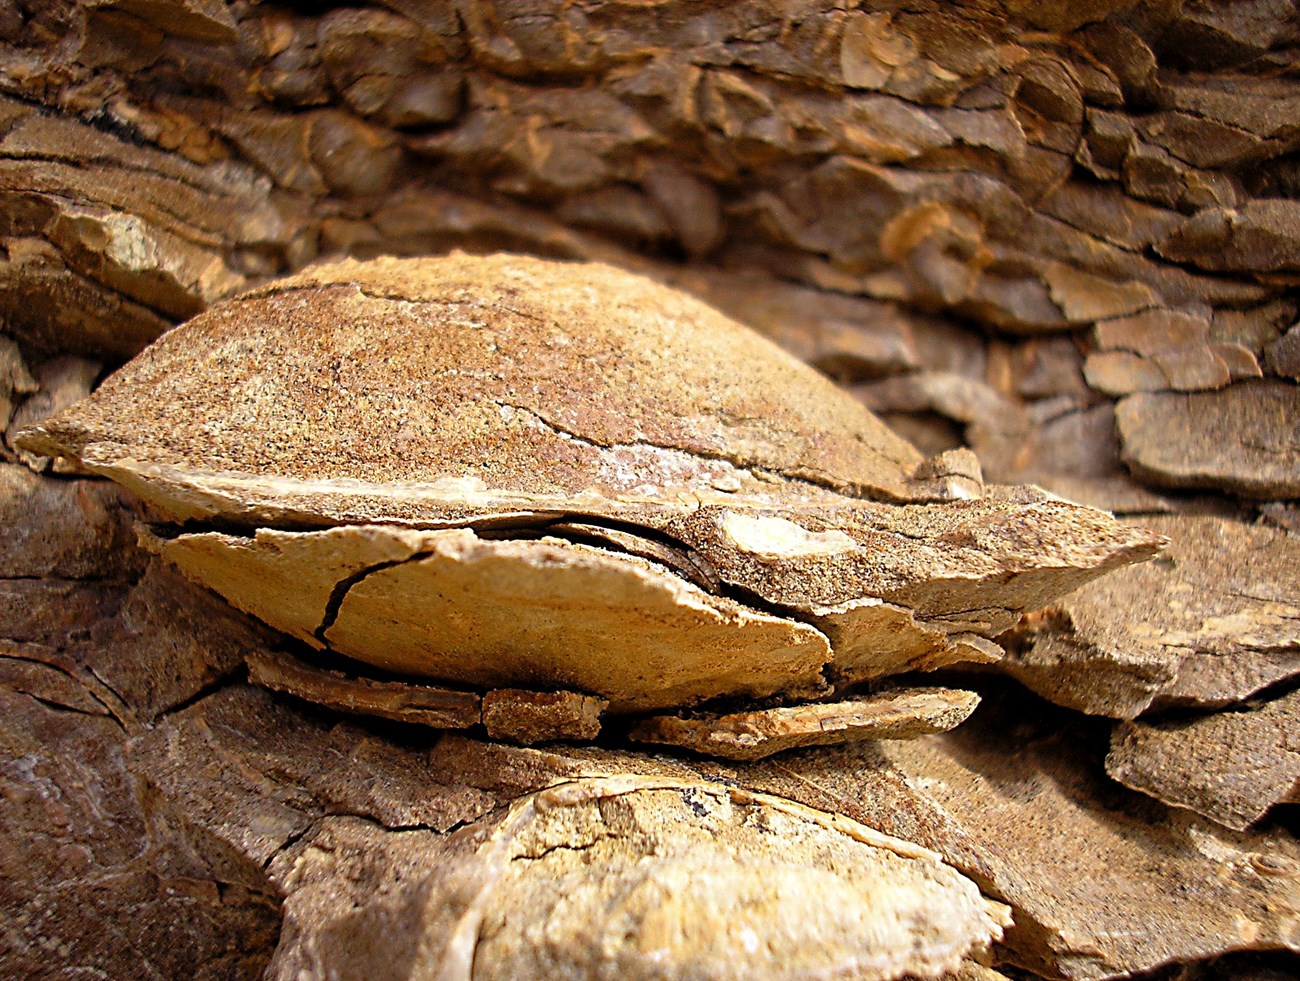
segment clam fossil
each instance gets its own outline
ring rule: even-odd
[[[722,754],[759,755],[774,731],[776,748],[835,738],[910,735],[954,724],[974,707],[973,695],[887,692],[889,711],[874,711],[861,697],[830,727],[825,703],[801,717],[794,704],[824,701],[863,681],[1001,655],[992,639],[1026,612],[1110,569],[1153,555],[1160,539],[1031,488],[983,487],[974,458],[960,450],[927,460],[845,392],[744,327],[683,293],[606,265],[462,255],[325,264],[219,304],[163,337],[84,401],[22,433],[19,444],[122,482],[170,523],[152,545],[189,575],[307,647],[345,656],[347,674],[299,662],[254,665],[253,679],[344,707],[452,725],[470,725],[489,716],[478,694],[436,691],[446,685],[492,690],[490,729],[524,741],[594,733],[594,715],[678,711],[723,699],[728,737],[710,742],[706,725],[638,724],[632,733]],[[365,680],[363,665],[385,673]]]

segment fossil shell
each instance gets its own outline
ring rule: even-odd
[[[607,699],[613,712],[662,710],[721,697],[811,699],[864,678],[1001,655],[990,639],[1024,612],[1112,567],[1151,555],[1158,539],[1032,489],[982,491],[972,457],[960,451],[927,461],[849,395],[745,328],[678,291],[614,268],[517,257],[452,257],[323,265],[218,305],[162,338],[85,401],[23,433],[21,444],[121,481],[181,528],[162,533],[154,545],[169,561],[297,640],[406,676],[472,685],[573,691]]]

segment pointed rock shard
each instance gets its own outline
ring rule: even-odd
[[[157,545],[162,555],[272,626],[298,638],[404,676],[463,684],[579,690],[609,699],[611,711],[663,708],[726,694],[759,697],[780,693],[811,695],[824,691],[821,669],[831,659],[828,643],[816,629],[713,596],[648,561],[558,539],[485,540],[469,530],[422,531],[362,524],[312,532],[259,531],[252,539],[218,533],[185,534]]]
[[[912,738],[949,729],[964,721],[980,701],[974,692],[944,689],[904,689],[840,701],[745,711],[726,714],[701,713],[685,716],[653,716],[639,721],[629,733],[634,741],[674,746],[717,757],[741,760],[759,759],[789,749],[870,739]]]
[[[246,659],[250,681],[261,686],[352,714],[359,714],[430,726],[439,729],[463,729],[479,724],[481,720],[481,698],[478,694],[422,684],[374,680],[310,665],[286,654],[254,651]]]
[[[1174,705],[1216,707],[1245,699],[1258,690],[1300,672],[1300,540],[1284,531],[1210,516],[1174,515],[1141,518],[1142,527],[1171,540],[1166,553],[1157,561],[1120,570],[1061,599],[1017,630],[999,667],[1041,695],[1067,707],[1117,718],[1135,718],[1152,706]]]

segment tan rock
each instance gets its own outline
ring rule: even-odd
[[[1300,748],[1295,737],[1300,728],[1300,693],[1292,693],[1266,702],[1183,722],[1123,723],[1115,731],[1106,764],[1107,773],[1125,785],[1148,794],[1172,806],[1186,808],[1227,827],[1242,831],[1263,816],[1274,803],[1300,802]]]
[[[12,446],[14,434],[19,430],[45,419],[87,396],[103,367],[97,362],[73,356],[60,356],[38,366],[35,372],[36,390],[19,404],[5,433],[5,442]],[[43,470],[51,466],[51,461],[41,456],[19,450],[18,458],[32,469]]]
[[[647,561],[557,539],[502,541],[480,538],[468,529],[419,532],[383,526],[346,526],[322,532],[261,532],[252,540],[218,534],[184,535],[161,545],[162,555],[279,630],[400,674],[444,682],[511,687],[546,687],[601,695],[615,712],[663,708],[727,693],[759,697],[780,692],[811,694],[823,690],[821,667],[831,658],[826,639],[816,629],[717,598]]]
[[[1041,695],[1074,709],[1121,718],[1134,718],[1153,705],[1223,706],[1300,671],[1300,551],[1295,536],[1280,530],[1208,516],[1174,515],[1139,519],[1143,527],[1170,538],[1163,558],[1085,586],[1028,622],[999,666]]]
[[[636,723],[629,733],[634,741],[668,745],[726,759],[753,760],[795,748],[870,739],[912,738],[946,730],[964,721],[976,707],[979,697],[972,692],[943,689],[903,689],[842,701],[752,710],[725,714],[703,713],[687,716],[651,716]]]
[[[524,745],[530,745],[561,740],[592,740],[601,732],[601,715],[609,704],[604,699],[572,692],[538,692],[513,689],[495,689],[483,696],[482,719],[489,737]]]
[[[1162,391],[1170,386],[1168,378],[1157,361],[1126,351],[1103,351],[1089,354],[1084,369],[1089,386],[1108,395],[1124,395],[1140,392]]]
[[[1292,497],[1300,495],[1300,455],[1295,452],[1296,421],[1300,418],[1300,388],[1274,380],[1239,383],[1219,393],[1190,395],[1156,394],[1133,395],[1121,401],[1116,411],[1125,462],[1138,478],[1165,487],[1217,488],[1251,497]],[[1248,443],[1241,440],[1242,433],[1252,434]]]
[[[145,485],[160,508],[177,518],[210,516],[264,523],[257,506],[274,504],[336,521],[364,516],[439,518],[448,510],[553,509],[556,497],[594,509],[615,496],[674,505],[679,494],[707,493],[719,476],[733,475],[747,488],[759,482],[758,471],[818,488],[905,498],[920,455],[828,381],[708,307],[649,281],[603,266],[576,267],[519,257],[453,257],[412,261],[382,260],[321,266],[212,311],[152,349],[147,359],[116,375],[76,410],[26,437],[30,448],[77,457],[105,473],[156,467]],[[234,492],[235,499],[201,504],[181,496],[186,486]],[[212,419],[211,427],[173,416],[183,405]],[[718,362],[747,365],[745,376],[718,375]],[[186,367],[205,358],[214,370],[197,374]],[[366,367],[382,362],[389,369],[378,379]],[[446,343],[422,342],[433,331]]]
[[[30,374],[17,344],[11,338],[0,338],[0,430],[7,430],[15,409],[23,400],[25,396],[35,393],[39,388],[39,384]]]
[[[827,974],[864,980],[939,976],[1000,933],[1005,912],[930,854],[857,825],[786,801],[689,779],[626,775],[572,780],[518,800],[505,812],[444,837],[425,831],[390,837],[350,817],[331,818],[274,866],[290,895],[285,907],[291,943],[281,945],[268,976],[288,978],[323,969],[360,970],[373,961],[381,923],[402,924],[385,942],[387,956],[401,958],[410,972],[455,977],[481,976],[587,976],[604,969],[633,980],[686,973],[739,978]]]
[[[461,729],[479,724],[482,718],[480,695],[471,692],[452,690],[431,685],[375,680],[311,665],[283,653],[252,651],[247,658],[250,682],[345,712],[426,725],[439,729]]]
[[[988,696],[971,720],[948,733],[917,740],[866,742],[836,749],[808,751],[750,764],[698,763],[704,772],[820,807],[830,807],[880,829],[935,849],[981,884],[986,893],[1012,905],[1016,926],[1005,938],[1000,959],[1041,976],[1096,980],[1145,972],[1176,961],[1202,960],[1245,948],[1300,950],[1300,846],[1283,828],[1256,835],[1231,832],[1116,786],[1101,775],[1096,764],[1106,736],[1085,722],[1064,725],[1059,713],[1038,714],[1027,702]]]
[[[408,677],[446,683],[582,693],[609,700],[611,713],[687,706],[718,696],[807,698],[826,694],[825,669],[841,682],[999,655],[990,639],[1035,606],[1111,568],[1148,557],[1159,542],[1093,511],[1025,489],[985,490],[978,460],[957,449],[926,460],[848,395],[745,329],[679,292],[615,269],[514,257],[453,257],[328,264],[250,293],[193,320],[107,381],[91,398],[24,433],[25,444],[111,476],[175,521],[220,523],[222,532],[158,530],[152,548],[242,608],[296,639]],[[835,664],[825,635],[806,620],[834,634],[844,656]],[[746,370],[718,374],[719,360]],[[974,419],[980,404],[952,410]]]

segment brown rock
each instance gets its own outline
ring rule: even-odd
[[[1062,727],[1060,714],[1038,714],[1027,704],[988,696],[970,721],[950,732],[925,739],[861,743],[833,750],[811,751],[746,765],[698,764],[705,771],[820,807],[832,807],[880,829],[932,846],[1013,908],[1016,925],[1000,949],[1002,959],[1039,976],[1096,979],[1139,973],[1176,961],[1200,960],[1249,946],[1297,950],[1295,925],[1300,914],[1300,848],[1284,829],[1248,836],[1220,829],[1118,787],[1100,776],[1098,763],[1105,736],[1087,724]]]
[[[946,372],[923,371],[894,376],[880,381],[854,387],[854,391],[873,411],[934,411],[963,423],[978,422],[985,426],[1006,431],[1015,431],[1023,428],[1024,423],[1017,405],[980,381]]]
[[[901,975],[937,978],[1000,930],[1001,908],[982,899],[972,885],[918,850],[850,822],[784,801],[691,779],[618,775],[578,779],[520,798],[505,811],[445,836],[420,829],[396,836],[350,817],[329,818],[273,866],[285,884],[289,942],[281,945],[269,976],[287,978],[328,968],[363,972],[378,959],[421,975],[470,962],[486,977],[564,972],[583,977],[611,964],[620,977],[643,979],[688,971],[759,978],[775,972],[840,973],[881,981]]]
[[[1154,360],[1125,351],[1104,351],[1091,353],[1085,362],[1084,373],[1089,385],[1095,389],[1108,395],[1119,396],[1140,392],[1160,391],[1170,387],[1169,379],[1159,363]]]
[[[1266,361],[1270,371],[1280,376],[1300,381],[1300,325],[1294,325],[1284,335],[1269,346],[1265,353]]]
[[[736,324],[680,293],[605,266],[573,266],[509,256],[336,264],[251,294],[189,323],[106,383],[89,401],[26,433],[28,445],[72,457],[138,492],[171,518],[253,527],[252,535],[164,530],[153,547],[192,576],[291,637],[402,675],[442,683],[582,692],[609,700],[612,713],[688,706],[717,696],[806,698],[827,693],[824,668],[841,681],[998,655],[989,638],[1061,590],[1152,553],[1156,543],[1098,513],[1026,490],[985,495],[978,460],[963,450],[926,460],[845,394]],[[997,393],[971,382],[945,409],[974,420]],[[922,372],[921,397],[942,397],[945,377]],[[958,501],[902,507],[863,497]],[[815,620],[844,650],[834,666],[827,636],[802,620]],[[718,374],[718,358],[747,366],[744,374]],[[355,358],[360,349],[389,350],[391,356]]]
[[[1293,693],[1265,702],[1184,722],[1124,723],[1116,728],[1105,767],[1109,775],[1129,787],[1144,792],[1172,806],[1185,808],[1232,829],[1244,830],[1276,803],[1300,801],[1300,747],[1294,738],[1300,729],[1300,693]]]
[[[337,479],[427,482],[481,479],[478,457],[488,459],[495,442],[475,438],[480,431],[515,432],[529,460],[493,454],[493,485],[503,491],[538,487],[539,472],[556,491],[572,497],[592,488],[587,474],[572,473],[573,462],[622,445],[630,453],[700,453],[726,441],[721,460],[696,459],[693,469],[727,470],[726,463],[796,475],[817,473],[814,483],[906,498],[906,475],[921,457],[838,390],[743,329],[692,300],[616,270],[596,267],[584,270],[522,258],[461,258],[326,266],[217,310],[179,335],[174,333],[132,372],[116,375],[58,436],[29,437],[72,454],[92,442],[118,442],[136,453],[184,466],[256,474],[272,402],[240,402],[223,370],[212,378],[185,370],[204,345],[213,355],[255,324],[258,356],[226,367],[252,377],[273,370],[281,385],[291,382],[312,402],[276,403],[274,423],[291,439],[278,457],[281,474],[307,480],[328,471]],[[362,399],[372,398],[356,363],[338,383],[321,387],[320,366],[358,346],[390,345],[428,330],[440,317],[456,330],[462,350],[423,347],[421,356],[453,359],[461,378],[435,363],[421,366],[401,392],[386,382],[392,413],[362,412]],[[209,409],[229,421],[219,442],[168,416],[172,407],[214,400]],[[372,459],[375,446],[415,448],[413,441],[453,422],[462,432],[453,443],[438,438],[400,463]],[[498,393],[463,372],[473,356],[515,368]],[[593,320],[588,290],[597,283],[606,292],[612,319]],[[717,358],[751,367],[743,382],[716,375]],[[154,433],[141,432],[135,420],[145,411],[143,385],[157,415]],[[306,332],[290,318],[313,295],[313,326]],[[713,413],[700,415],[696,402],[704,391],[719,401]],[[318,411],[340,423],[323,429],[310,422]],[[690,338],[700,330],[712,337],[707,353]],[[788,401],[806,391],[807,413]],[[733,416],[757,420],[742,428],[727,423]],[[668,357],[681,360],[671,374],[662,367]],[[408,324],[400,331],[389,321],[394,315]],[[576,378],[573,369],[590,370],[591,378]],[[478,444],[477,458],[461,453]],[[440,394],[424,390],[436,380]],[[510,385],[529,388],[510,395]],[[611,376],[596,370],[607,362]]]
[[[284,653],[253,651],[246,656],[250,681],[264,687],[346,712],[426,725],[439,729],[469,728],[481,722],[481,698],[477,694],[432,686],[391,681],[387,682],[351,676],[346,673],[313,666]]]
[[[42,478],[26,467],[0,463],[0,522],[7,530],[0,540],[0,571],[9,581],[127,579],[139,574],[146,559],[136,551],[132,523],[140,517],[139,508],[115,485],[99,481],[59,481]]]
[[[142,800],[124,747],[125,735],[117,722],[85,703],[65,674],[53,672],[62,682],[52,685],[0,687],[0,752],[5,760],[0,798],[0,900],[6,911],[7,930],[0,951],[0,970],[10,977],[36,977],[58,971],[123,977],[137,975],[143,963],[160,976],[185,974],[201,979],[260,978],[279,929],[278,900],[275,889],[251,860],[212,849],[201,833],[191,837],[187,819],[162,800]]]
[[[964,721],[979,702],[974,692],[942,689],[904,689],[843,701],[747,711],[726,714],[704,713],[688,716],[653,716],[635,723],[629,734],[634,741],[672,746],[726,759],[755,760],[791,749],[869,739],[912,738],[946,730]]]
[[[1123,445],[1123,460],[1138,478],[1165,487],[1209,487],[1261,498],[1300,496],[1300,458],[1295,442],[1300,411],[1300,387],[1279,382],[1261,381],[1236,384],[1220,393],[1191,395],[1159,394],[1134,394],[1122,400],[1115,413]]]
[[[1169,381],[1169,388],[1175,391],[1196,391],[1220,389],[1229,384],[1233,376],[1227,364],[1214,347],[1202,346],[1175,351],[1159,352],[1154,357],[1154,361]]]
[[[16,406],[23,401],[23,397],[35,393],[39,388],[39,383],[30,375],[17,344],[7,337],[0,337],[0,429],[7,430]]]
[[[19,405],[5,434],[5,442],[13,446],[13,434],[19,430],[43,420],[87,396],[103,367],[99,363],[78,357],[61,356],[41,364],[35,371],[36,390]],[[42,470],[50,467],[51,461],[19,450],[19,459],[33,469]]]
[[[1070,322],[1088,322],[1124,316],[1157,305],[1157,296],[1144,284],[1136,281],[1114,282],[1059,263],[1053,263],[1046,270],[1044,276],[1054,302]]]
[[[592,740],[601,732],[601,714],[609,706],[606,700],[573,692],[538,692],[513,689],[495,689],[483,697],[482,718],[489,737],[523,745],[529,745],[560,740]]]
[[[750,274],[705,275],[693,269],[674,273],[671,281],[761,333],[799,359],[813,364],[834,377],[853,380],[919,367],[921,357],[913,318],[889,304],[792,285],[766,275]]]
[[[328,727],[245,687],[204,698],[138,741],[131,755],[158,795],[187,812],[198,829],[234,853],[264,863],[284,894],[286,923],[269,976],[290,977],[308,969],[369,970],[376,962],[424,973],[473,960],[491,977],[525,966],[585,973],[595,961],[620,963],[620,977],[652,977],[698,964],[706,939],[733,937],[717,956],[752,958],[770,949],[774,971],[793,961],[815,970],[853,970],[863,977],[938,976],[998,936],[1006,913],[929,852],[831,813],[702,780],[688,770],[641,757],[589,750],[567,757],[446,737],[431,749],[400,747],[348,726]],[[551,940],[538,942],[530,930],[540,917]],[[687,881],[708,883],[704,891],[673,885]]]
[[[1134,718],[1154,704],[1226,705],[1300,671],[1300,625],[1300,549],[1294,536],[1284,531],[1208,516],[1173,515],[1137,519],[1144,527],[1171,539],[1165,555],[1157,561],[1123,571],[1080,589],[1026,625],[1022,642],[1012,644],[1000,667],[1042,695],[1070,708],[1120,718]]]
[[[1159,309],[1099,322],[1094,331],[1099,347],[1105,350],[1123,350],[1146,356],[1160,352],[1204,345],[1210,338],[1210,323],[1206,317],[1197,314],[1167,309]]]
[[[1192,263],[1200,268],[1215,271],[1250,271],[1261,273],[1300,270],[1300,203],[1283,199],[1252,200],[1237,208],[1207,208],[1192,216],[1158,243],[1157,250],[1171,260]]]

